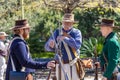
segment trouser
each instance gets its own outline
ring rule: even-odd
[[[33,80],[33,78],[32,74],[28,74],[26,78],[26,80]]]
[[[120,80],[120,72],[118,72],[114,74],[112,79],[111,77],[111,80]]]
[[[4,57],[0,55],[0,80],[4,80],[3,77],[4,73],[6,69],[6,61]]]
[[[118,73],[117,76],[117,80],[120,80],[120,73]]]
[[[63,64],[63,67],[65,71],[65,73],[67,73],[69,80],[80,80],[77,73],[75,64],[70,67],[70,65],[68,64]],[[56,64],[56,74],[57,80],[65,80],[65,76],[62,69],[60,67],[59,69],[59,64]]]
[[[114,69],[112,78],[110,79],[113,80],[120,80],[120,76],[119,67],[117,64],[117,67]]]
[[[118,68],[119,67],[116,67],[113,72],[112,76],[109,78],[106,79],[108,80],[120,80],[120,74]]]
[[[111,78],[107,78],[107,80],[117,80],[112,77]]]

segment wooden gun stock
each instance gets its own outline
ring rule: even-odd
[[[46,80],[50,80],[50,78],[52,70],[50,68],[48,76]]]
[[[94,50],[95,60],[95,76],[94,80],[98,80],[98,65],[99,65],[97,60],[97,56],[96,45]]]

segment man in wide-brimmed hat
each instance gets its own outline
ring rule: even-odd
[[[115,76],[112,75],[115,74],[118,72],[117,66],[119,62],[120,54],[120,43],[119,43],[117,35],[114,31],[114,29],[119,29],[119,27],[114,25],[114,20],[108,19],[102,19],[101,24],[99,24],[100,28],[100,31],[105,38],[105,43],[104,41],[102,52],[100,56],[100,62],[102,70],[104,73],[103,72],[103,76],[102,80],[116,80],[120,80],[120,79],[114,79],[113,78],[113,77],[115,78]]]
[[[82,42],[82,38],[81,31],[79,29],[75,29],[73,26],[73,25],[76,21],[74,19],[74,14],[70,13],[65,13],[62,20],[62,27],[59,28],[55,30],[53,34],[46,43],[45,45],[45,49],[48,51],[58,51],[55,53],[59,53],[55,55],[57,56],[55,57],[57,62],[56,67],[56,74],[57,80],[67,80],[65,79],[66,77],[65,73],[66,75],[67,73],[67,77],[70,79],[68,80],[80,80],[79,76],[78,76],[75,64],[76,60],[75,61],[76,57],[80,56],[79,55],[80,50],[79,52],[79,50],[81,46]],[[63,62],[62,61],[63,65],[62,67],[59,61],[60,59],[59,60],[58,55],[60,55]],[[56,49],[56,47],[58,44],[59,49]],[[60,49],[60,53],[59,51]],[[76,55],[78,56],[75,56]]]
[[[55,67],[55,62],[53,61],[48,62],[44,63],[38,62],[33,61],[30,55],[30,54],[26,41],[24,40],[29,38],[30,27],[27,20],[25,19],[22,20],[17,20],[15,21],[15,25],[12,29],[14,33],[14,35],[13,39],[10,43],[9,50],[8,52],[10,52],[9,54],[9,58],[7,66],[6,75],[6,79],[4,80],[9,80],[9,76],[10,72],[11,71],[15,70],[13,68],[13,64],[14,64],[16,71],[24,71],[28,73],[27,77],[26,75],[26,80],[33,80],[32,72],[34,72],[33,68],[34,69],[48,68],[52,68]],[[12,64],[11,57],[13,61],[13,62]],[[18,80],[20,80],[19,78]]]
[[[6,38],[6,36],[9,36],[4,32],[0,32],[0,80],[4,80],[4,74],[6,67],[6,63],[5,56],[7,56],[7,47],[4,43],[4,42]]]

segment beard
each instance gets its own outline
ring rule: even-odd
[[[24,39],[29,39],[29,33],[24,33],[23,36]]]

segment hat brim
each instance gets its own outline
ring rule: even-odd
[[[21,27],[17,27],[15,26],[9,29],[12,29],[10,30],[22,29],[26,28],[30,28],[30,26]]]
[[[78,23],[80,21],[76,21],[68,20],[62,20],[62,22],[69,22],[74,23]]]
[[[0,35],[0,36],[4,36],[7,37],[9,35],[7,34],[3,34],[5,35]]]
[[[3,36],[10,36],[7,34],[5,35]]]
[[[120,26],[111,26],[100,24],[95,24],[96,27],[99,27],[108,26],[108,27],[120,29]]]

